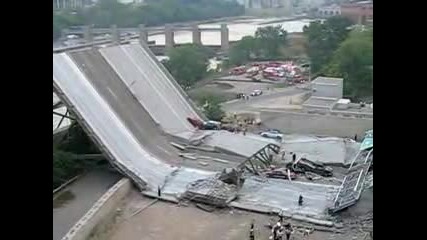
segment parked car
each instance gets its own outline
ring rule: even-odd
[[[262,132],[260,135],[263,137],[273,139],[282,140],[283,136],[281,133],[273,132]]]
[[[221,123],[216,121],[212,121],[210,120],[205,122],[204,122],[203,126],[203,130],[220,130],[221,126]]]
[[[255,90],[249,95],[254,96],[259,96],[263,94],[262,90]]]
[[[266,132],[269,132],[282,134],[282,132],[280,130],[276,129],[267,129]]]

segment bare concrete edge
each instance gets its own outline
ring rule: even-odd
[[[98,224],[108,215],[114,211],[117,207],[120,202],[129,192],[131,188],[131,184],[130,180],[126,178],[123,178],[107,191],[92,207],[69,231],[61,240],[83,240],[87,239]]]
[[[283,212],[279,209],[269,207],[257,206],[235,202],[231,202],[230,206],[238,209],[243,210],[259,213],[271,215],[274,214],[278,214],[280,213],[286,217],[288,217],[295,220],[306,222],[316,225],[331,227],[335,226],[334,222],[330,221],[317,219],[294,214],[292,215]]]
[[[78,175],[72,178],[57,188],[53,190],[53,195],[54,195],[65,188],[72,183],[81,177],[84,174],[79,174],[81,175]]]

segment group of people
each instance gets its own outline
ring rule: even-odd
[[[272,227],[272,235],[270,238],[270,239],[275,240],[282,240],[284,235],[285,237],[286,235],[286,240],[289,240],[293,231],[293,229],[290,223],[288,223],[284,224],[283,217],[281,216],[279,221]]]

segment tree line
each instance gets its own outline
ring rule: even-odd
[[[373,84],[373,29],[370,27],[354,26],[350,20],[342,16],[335,16],[323,21],[315,21],[304,27],[303,32],[305,37],[304,50],[310,62],[312,75],[321,75],[331,77],[339,77],[344,78],[344,96],[355,99],[372,95]],[[274,27],[270,26],[259,28],[256,31],[254,36],[245,36],[238,42],[231,47],[229,54],[229,65],[233,66],[247,63],[252,60],[267,60],[288,59],[292,57],[290,54],[293,47],[290,43],[287,32],[279,25]]]
[[[322,75],[332,77],[339,77],[344,78],[344,96],[355,99],[367,96],[372,96],[373,84],[373,30],[371,27],[357,26],[353,26],[350,20],[344,17],[338,16],[330,18],[323,22],[317,21],[311,23],[303,29],[308,41],[307,48],[309,58],[310,57],[312,72],[316,75]]]
[[[120,27],[134,27],[140,24],[144,24],[148,26],[162,25],[168,23],[191,21],[204,20],[225,17],[238,16],[244,14],[244,7],[233,1],[217,0],[146,0],[144,5],[132,5],[119,3],[117,0],[100,0],[92,7],[76,10],[70,10],[54,12],[53,17],[53,39],[59,38],[62,29],[70,26],[81,25],[93,25],[96,27],[108,27],[114,24]]]

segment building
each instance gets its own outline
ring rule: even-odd
[[[53,8],[54,10],[67,9],[76,9],[91,6],[95,3],[94,2],[93,0],[53,0]]]
[[[53,9],[55,10],[68,9],[77,9],[92,6],[98,2],[98,0],[53,0]],[[119,3],[126,4],[143,4],[145,0],[118,0]]]
[[[361,1],[363,2],[345,3],[344,3],[340,5],[341,11],[341,15],[344,16],[348,17],[350,19],[355,23],[360,24],[366,24],[370,22],[373,22],[373,5],[372,1]]]
[[[293,0],[245,0],[244,4],[245,8],[245,13],[248,15],[252,15],[273,16],[280,16],[291,15],[293,12],[292,4]]]
[[[317,12],[317,16],[321,18],[326,18],[334,16],[341,15],[341,9],[340,5],[336,4],[334,4],[327,6],[319,7]]]

